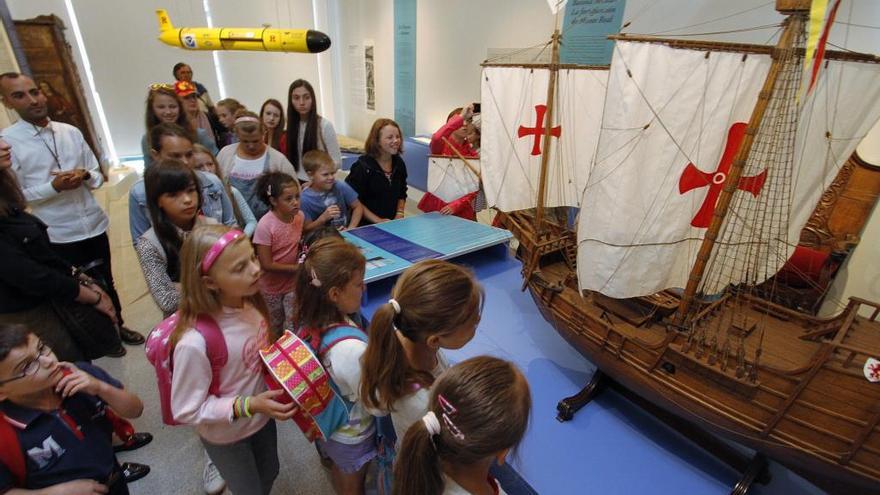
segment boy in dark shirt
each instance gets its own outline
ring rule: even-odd
[[[0,325],[0,442],[0,492],[8,495],[30,493],[53,494],[127,494],[128,490],[111,444],[112,429],[107,408],[126,419],[141,416],[143,404],[137,396],[123,389],[121,384],[100,368],[85,362],[75,364],[58,361],[50,348],[23,325]]]

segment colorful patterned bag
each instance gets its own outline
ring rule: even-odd
[[[292,419],[311,442],[317,439],[326,440],[335,431],[348,422],[352,404],[341,395],[311,346],[288,329],[275,343],[259,352],[267,370],[266,383],[271,390],[284,389],[288,394],[275,400],[284,403],[295,402],[298,407]],[[338,342],[352,338],[366,341],[366,335],[358,328],[343,325],[327,329],[320,337],[320,341],[317,345],[319,355],[323,355]]]

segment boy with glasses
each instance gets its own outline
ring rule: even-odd
[[[121,384],[100,368],[85,362],[75,364],[58,361],[51,349],[23,325],[0,325],[0,493],[91,494],[128,494],[123,467],[119,465],[112,448],[110,415],[114,413],[125,418],[135,418],[141,415],[144,406],[137,396],[123,389]]]

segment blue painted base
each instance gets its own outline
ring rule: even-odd
[[[628,494],[635,493],[728,494],[740,475],[615,392],[609,389],[575,415],[573,420],[563,423],[556,421],[556,404],[560,399],[576,394],[589,380],[595,367],[564,341],[543,318],[528,293],[521,291],[520,263],[508,256],[506,246],[497,246],[454,260],[474,269],[486,292],[486,302],[481,323],[475,338],[461,350],[445,353],[452,363],[477,355],[488,354],[511,360],[521,368],[530,383],[533,399],[533,414],[530,429],[510,464],[536,492],[546,494],[569,493]],[[821,494],[820,490],[780,465],[771,462],[772,481],[768,486],[753,485],[753,494]],[[378,304],[386,303],[394,278],[369,284],[364,313],[371,316]],[[521,487],[508,493],[530,493]]]

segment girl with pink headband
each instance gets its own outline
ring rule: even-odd
[[[222,226],[202,226],[194,230],[181,249],[181,297],[177,323],[169,339],[174,369],[171,386],[171,411],[176,422],[194,425],[206,451],[233,492],[269,494],[279,470],[275,421],[289,419],[293,414],[293,403],[284,405],[273,399],[284,391],[268,391],[260,373],[261,365],[258,350],[267,344],[267,309],[257,284],[262,271],[249,241],[243,232]],[[219,383],[212,387],[211,359],[206,354],[208,344],[203,334],[194,327],[207,317],[213,319],[225,342],[227,358],[218,376]]]

